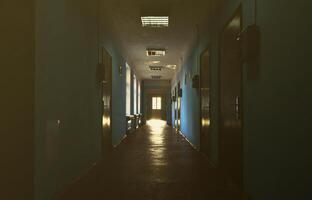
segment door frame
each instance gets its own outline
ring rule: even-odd
[[[242,3],[240,3],[233,13],[226,22],[219,34],[219,42],[218,40],[219,48],[219,54],[218,52],[219,58],[218,57],[219,62],[218,79],[219,84],[218,105],[218,114],[219,112],[218,121],[218,152],[218,162],[220,166],[221,160],[222,159],[220,154],[222,146],[221,140],[223,135],[221,132],[222,128],[221,129],[222,125],[221,106],[221,84],[222,80],[221,78],[222,76],[221,71],[222,55],[221,57],[222,53],[221,54],[222,48],[222,38],[224,33],[228,27],[229,25],[237,15],[240,15],[241,33],[243,30],[244,25],[243,22],[243,10]],[[243,63],[241,60],[241,91],[240,108],[241,130],[242,154],[242,167],[241,169],[242,175],[241,179],[242,183],[241,188],[240,188],[243,193],[245,189],[244,174],[244,167],[245,167],[244,163],[245,159],[244,150],[244,101],[244,86],[243,67]]]
[[[152,119],[168,120],[165,118],[167,117],[166,114],[166,101],[165,97],[163,93],[150,93],[149,96],[150,105],[151,105],[150,107],[149,120]],[[153,106],[153,100],[151,100],[155,97],[157,97],[161,98],[161,109],[159,110],[155,109],[154,111]],[[155,118],[155,112],[156,112],[159,118]]]
[[[202,103],[202,90],[201,92],[202,84],[201,85],[202,77],[202,57],[207,51],[209,56],[208,61],[208,62],[210,66],[211,62],[210,47],[208,47],[204,49],[200,55],[200,59],[199,64],[200,62],[199,77],[199,103],[200,107],[199,112],[200,118],[199,122],[200,130],[200,151],[202,151],[202,132],[202,107],[201,109]],[[211,89],[211,67],[209,66],[209,85]],[[211,115],[211,109],[212,107],[210,102],[210,109],[209,111]],[[209,90],[209,95],[211,98],[211,90]],[[211,132],[211,125],[209,128]],[[210,119],[211,120],[211,117],[210,115]],[[212,122],[210,121],[210,123]]]
[[[112,139],[112,123],[113,125],[112,116],[113,111],[112,104],[112,79],[113,67],[112,58],[108,51],[103,47],[101,47],[100,50],[100,61],[104,68],[103,75],[104,80],[102,81],[101,82],[101,144],[102,156],[104,156],[111,152],[112,148],[113,148]],[[110,95],[109,103],[110,107],[109,122],[109,131],[104,131],[105,126],[104,128],[103,118],[105,114],[104,111],[104,93],[105,95],[104,89],[104,85],[107,84],[107,76],[111,77],[110,78],[108,82],[109,86],[108,85],[109,89],[108,91]],[[110,68],[110,74],[107,74],[107,68]],[[109,141],[105,141],[106,138]]]
[[[177,123],[177,129],[180,133],[181,131],[181,105],[182,97],[179,96],[179,93],[181,89],[182,91],[180,80],[177,85],[177,120],[178,118]],[[182,95],[183,97],[183,94]]]

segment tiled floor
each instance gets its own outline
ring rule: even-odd
[[[194,150],[183,137],[175,132],[171,127],[156,123],[152,123],[141,128],[127,137],[122,144],[115,149],[113,153],[94,169],[82,180],[68,189],[58,200],[122,200],[205,200],[209,199],[214,200],[234,200],[238,199],[236,193],[231,191],[226,185],[224,180],[218,170],[210,167],[205,156]]]

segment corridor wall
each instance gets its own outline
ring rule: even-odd
[[[124,66],[124,61],[118,48],[113,42],[111,36],[107,31],[108,27],[102,21],[101,9],[97,0],[84,1],[80,0],[44,0],[36,2],[36,104],[35,165],[35,199],[50,199],[61,192],[79,176],[83,176],[94,164],[100,161],[102,157],[101,146],[102,123],[101,108],[101,88],[97,78],[98,51],[99,47],[104,47],[112,57],[113,68],[112,72],[113,88],[112,100],[113,104],[112,127],[112,144],[118,144],[125,133],[124,75],[119,76],[119,66]]]
[[[312,117],[312,112],[309,105],[312,94],[309,90],[312,80],[308,74],[312,73],[311,60],[307,56],[312,53],[307,42],[311,29],[310,20],[312,15],[308,8],[311,6],[311,2],[301,0],[297,1],[284,0],[272,1],[266,0],[260,1],[230,0],[225,2],[216,15],[205,27],[199,27],[200,32],[197,43],[190,54],[184,60],[181,70],[176,76],[172,84],[173,88],[180,80],[183,89],[182,106],[182,132],[195,147],[199,148],[199,108],[197,104],[199,97],[196,90],[191,87],[190,79],[185,85],[185,75],[198,73],[199,56],[207,47],[210,51],[211,57],[211,70],[212,134],[213,144],[211,148],[214,153],[210,160],[213,165],[218,166],[218,116],[219,46],[219,35],[226,23],[233,15],[241,3],[243,11],[243,26],[246,27],[257,22],[261,30],[261,46],[260,65],[256,79],[250,75],[250,66],[245,65],[243,74],[244,82],[244,97],[243,101],[244,111],[244,180],[245,189],[250,197],[255,200],[274,199],[305,199],[309,193],[308,183],[312,176],[310,170],[312,165],[311,160],[312,153],[309,149],[311,127],[309,122]]]
[[[1,69],[0,78],[0,88],[1,92],[0,105],[0,154],[1,158],[0,165],[0,191],[0,199],[16,199],[33,200],[33,182],[34,168],[33,164],[34,152],[33,148],[34,142],[34,120],[35,68],[35,17],[34,13],[35,1],[7,0],[1,0],[0,5],[0,45],[0,65]]]

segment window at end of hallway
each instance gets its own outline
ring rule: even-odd
[[[155,110],[161,110],[161,97],[152,97],[152,109]]]

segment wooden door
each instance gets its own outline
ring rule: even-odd
[[[177,88],[177,94],[178,92],[177,99],[177,128],[179,132],[181,129],[181,104],[182,96],[180,96],[180,93],[179,95],[181,89],[180,84],[180,83],[179,81]]]
[[[104,71],[103,69],[104,76],[102,82],[102,154],[105,155],[111,151],[112,147],[112,95],[112,59],[108,52],[103,48],[102,51],[102,60]]]
[[[242,25],[241,9],[239,9],[222,32],[220,40],[220,119],[220,135],[219,139],[220,143],[219,147],[220,159],[220,165],[227,175],[231,184],[237,186],[242,190],[243,178],[243,148],[242,125],[243,121],[242,114],[242,71],[241,55],[240,42],[237,38],[241,31]]]
[[[207,155],[209,158],[210,154],[211,145],[210,130],[210,126],[211,122],[210,111],[211,107],[210,102],[210,76],[209,53],[208,49],[201,54],[200,61],[200,97],[201,113],[200,111],[201,116],[200,125],[201,125],[200,140],[200,147],[201,151]]]
[[[175,119],[175,127],[177,131],[178,129],[178,97],[179,99],[178,94],[178,88],[176,85],[175,90],[176,98],[174,104]]]

